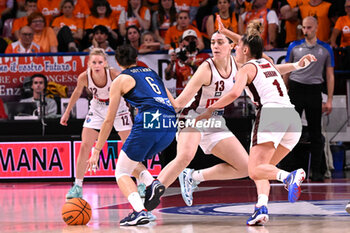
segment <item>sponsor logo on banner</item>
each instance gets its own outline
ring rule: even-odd
[[[71,143],[68,141],[50,141],[42,142],[16,142],[0,143],[0,179],[7,178],[5,179],[18,178],[69,178],[72,176],[71,171]]]
[[[99,169],[94,172],[90,175],[90,171],[85,174],[85,177],[115,177],[115,169],[119,154],[123,144],[120,140],[110,140],[106,142],[106,143],[100,153],[100,158],[98,164]],[[147,160],[145,166],[150,172],[153,176],[157,176],[161,170],[161,166],[158,154],[151,159]],[[74,151],[75,159],[74,163],[75,165],[80,149],[81,145],[81,141],[74,141]],[[90,153],[89,157],[92,155]]]

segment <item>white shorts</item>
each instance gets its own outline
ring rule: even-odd
[[[302,127],[300,117],[293,107],[280,107],[270,108],[264,107],[258,111],[252,134],[251,142],[252,146],[268,142],[273,142],[276,149],[279,144],[285,147],[290,150],[292,150],[299,140],[301,135]]]
[[[90,108],[85,120],[84,123],[83,127],[95,129],[100,130],[103,123],[107,114],[108,109],[108,105],[104,103],[100,102],[95,102],[90,105]],[[116,117],[114,121],[114,127],[117,132],[122,131],[131,130],[133,124],[132,122],[131,115],[129,111],[125,109],[121,110],[123,111],[118,111],[116,115]]]
[[[201,137],[199,145],[205,154],[211,154],[212,149],[222,140],[227,138],[234,137],[233,133],[227,128],[225,119],[223,117],[219,116],[220,117],[213,117],[208,120],[212,119],[211,120],[211,124],[207,124],[213,127],[191,127],[197,130],[201,133]],[[178,138],[178,135],[181,130],[180,127],[176,135],[176,138]],[[216,128],[214,123],[219,124],[220,121],[220,128],[218,124]],[[204,120],[201,121],[204,122]],[[215,118],[215,122],[214,121]]]

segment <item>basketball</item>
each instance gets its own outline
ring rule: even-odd
[[[81,198],[73,198],[71,199],[70,199],[63,205],[62,210],[62,217],[64,221],[67,225],[84,225],[88,223],[91,217],[91,207],[88,202]]]

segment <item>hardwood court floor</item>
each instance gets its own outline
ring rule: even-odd
[[[65,195],[72,183],[0,183],[0,233],[17,232],[114,232],[127,233],[171,233],[175,232],[186,233],[233,233],[237,232],[259,233],[290,232],[302,233],[309,232],[316,233],[350,232],[350,215],[345,212],[344,208],[350,197],[350,184],[347,179],[334,179],[321,183],[303,183],[300,201],[293,204],[287,202],[287,192],[281,184],[273,183],[270,196],[269,211],[270,221],[263,227],[249,227],[245,225],[247,217],[251,214],[256,200],[256,192],[253,182],[249,180],[206,182],[201,183],[199,190],[194,193],[194,205],[188,208],[184,203],[177,183],[166,191],[161,204],[153,213],[157,216],[156,222],[137,227],[120,227],[118,222],[130,212],[130,206],[119,190],[115,182],[84,182],[84,199],[88,201],[92,208],[92,218],[87,226],[66,226],[61,217],[61,208],[64,203]]]

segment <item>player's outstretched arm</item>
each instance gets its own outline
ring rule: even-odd
[[[241,37],[242,36],[238,34],[224,27],[224,26],[221,19],[220,15],[217,15],[218,24],[219,28],[218,26],[218,31],[227,37],[230,38],[233,42],[237,44]]]
[[[239,69],[236,75],[236,81],[232,89],[228,93],[223,96],[216,102],[208,107],[208,108],[203,114],[199,115],[196,119],[196,121],[199,121],[203,119],[209,119],[212,115],[212,114],[216,109],[220,109],[223,108],[231,103],[240,96],[248,82],[248,78],[250,77],[254,77],[255,75],[256,69],[254,65],[252,64],[248,64],[243,66],[243,67]]]
[[[308,55],[304,55],[298,62],[292,63],[281,64],[275,65],[275,66],[282,75],[286,74],[295,70],[303,69],[310,65],[311,61],[312,62],[318,61],[317,60],[315,56],[311,54],[306,54]]]
[[[211,71],[207,62],[203,62],[198,68],[184,89],[181,93],[175,100],[175,105],[176,107],[181,109],[185,107],[187,103],[191,100],[200,89],[203,85],[209,85],[211,80]]]
[[[77,85],[74,90],[71,96],[67,107],[65,111],[60,120],[60,124],[66,126],[67,126],[67,122],[69,118],[70,114],[71,111],[77,101],[80,97],[83,91],[84,87],[88,86],[87,85],[87,77],[86,72],[84,72],[80,74],[77,81]]]

